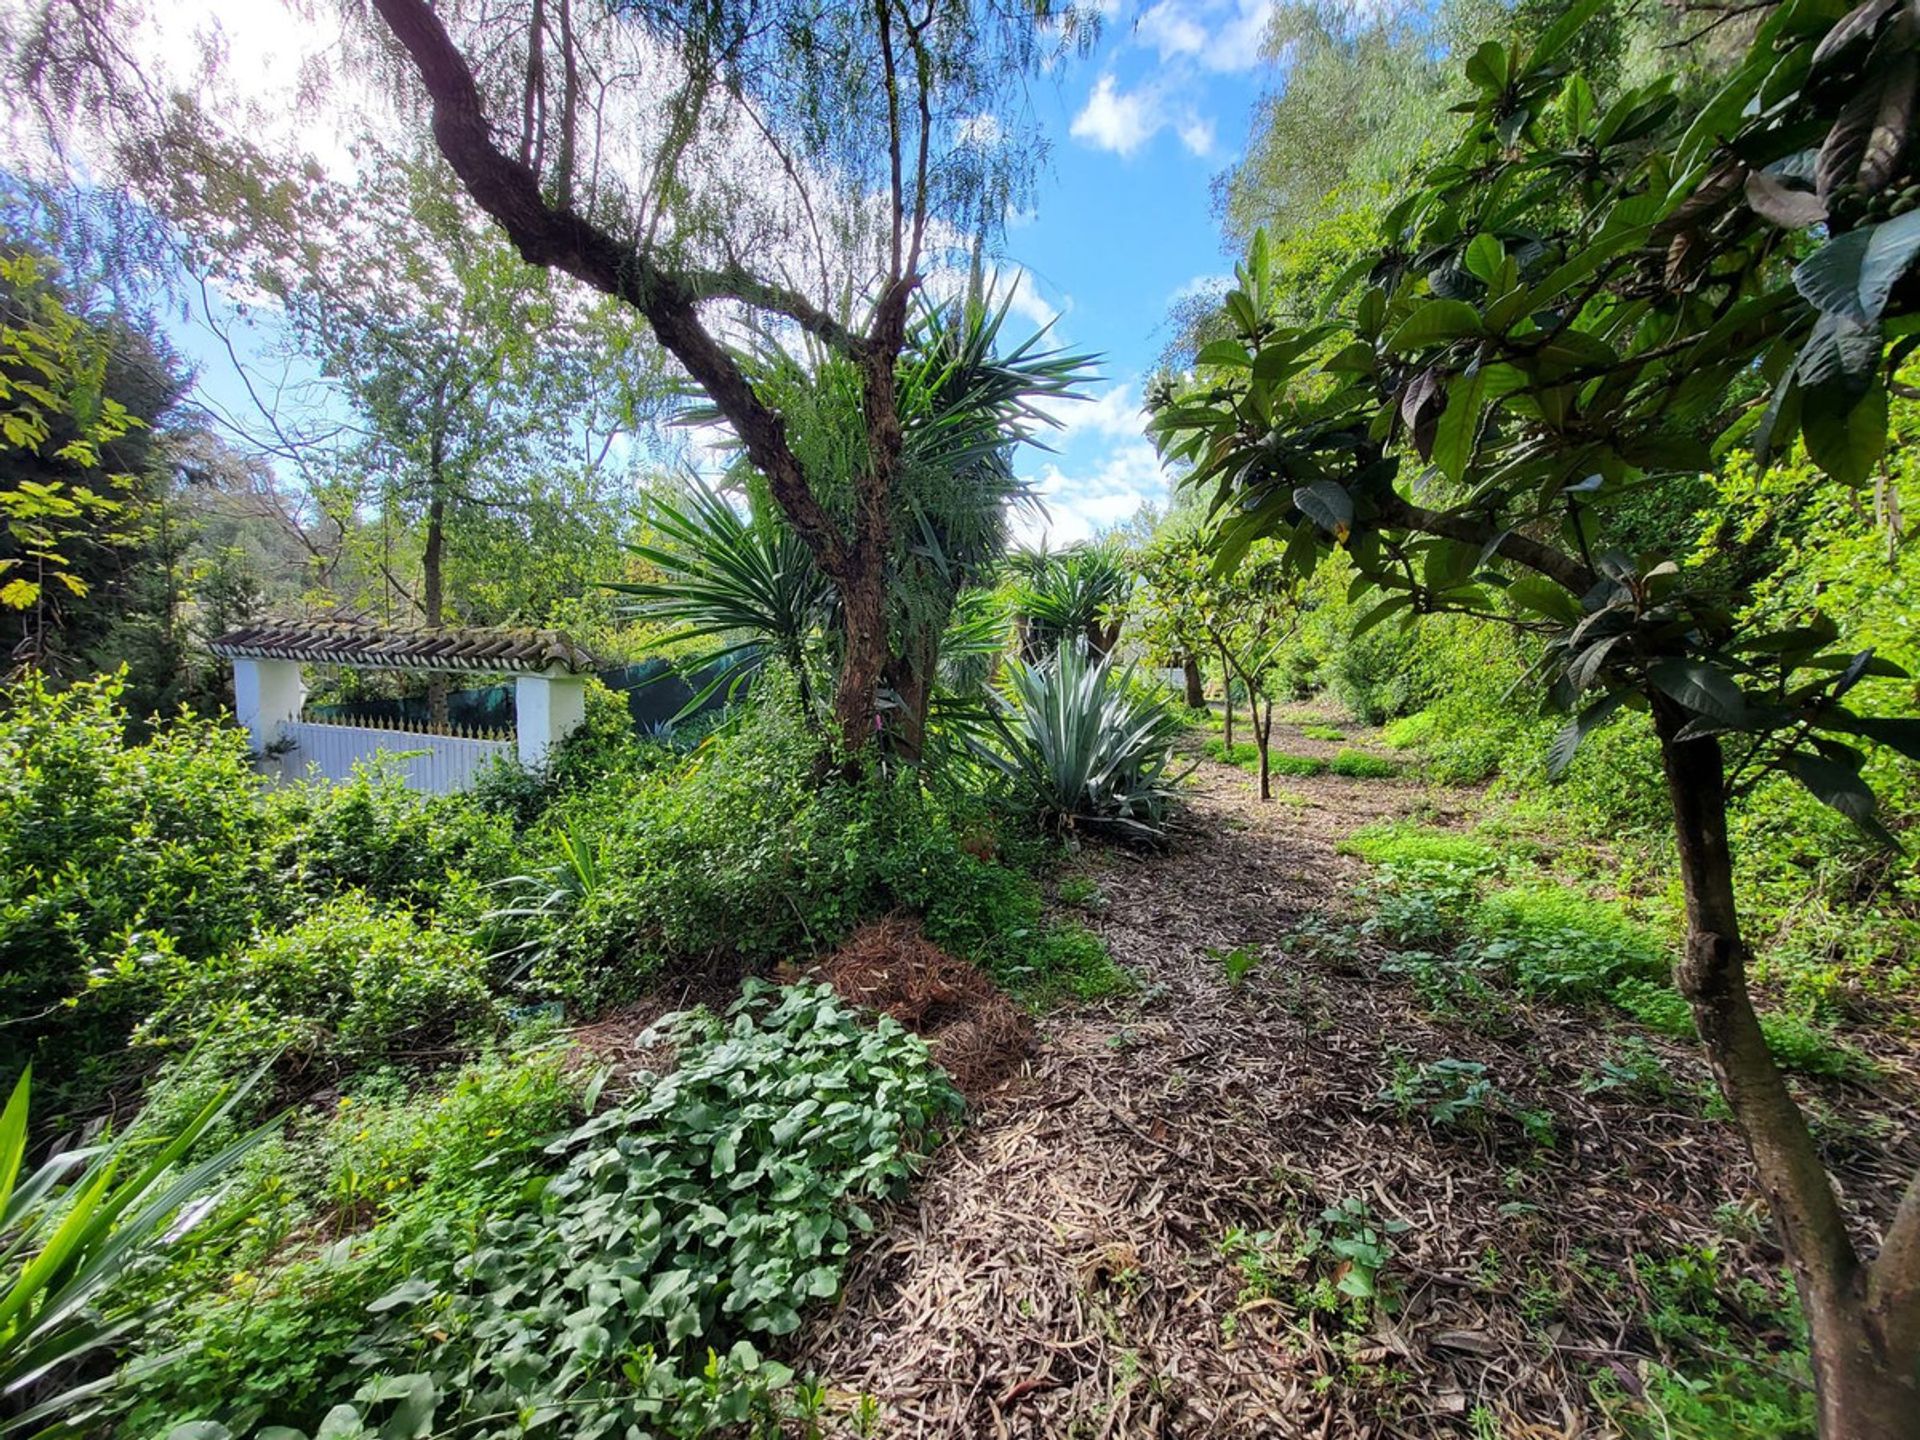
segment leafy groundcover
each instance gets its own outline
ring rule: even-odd
[[[678,1047],[678,1067],[550,1145],[556,1169],[530,1178],[520,1205],[486,1219],[473,1234],[446,1233],[428,1252],[445,1256],[368,1305],[365,1326],[342,1357],[343,1395],[318,1414],[277,1415],[263,1402],[242,1413],[175,1416],[171,1440],[390,1437],[451,1434],[693,1435],[724,1427],[766,1428],[818,1396],[762,1350],[798,1328],[804,1306],[837,1294],[853,1236],[872,1224],[862,1205],[897,1195],[961,1111],[961,1099],[919,1040],[887,1017],[870,1024],[823,985],[775,988],[751,982],[725,1022],[703,1011],[671,1016],[657,1028]]]

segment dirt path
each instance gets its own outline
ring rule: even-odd
[[[964,1137],[940,1156],[914,1201],[855,1263],[842,1307],[810,1332],[799,1363],[828,1379],[841,1405],[864,1393],[880,1401],[879,1435],[943,1437],[1465,1435],[1474,1416],[1494,1434],[1538,1437],[1606,1433],[1587,1397],[1589,1375],[1610,1365],[1631,1388],[1631,1308],[1615,1301],[1632,1252],[1679,1249],[1714,1236],[1713,1211],[1745,1172],[1724,1128],[1693,1114],[1633,1108],[1631,1124],[1577,1084],[1609,1042],[1594,1015],[1527,1011],[1507,1035],[1452,1030],[1425,1017],[1407,987],[1384,981],[1365,957],[1315,961],[1287,951],[1288,933],[1303,914],[1336,915],[1362,866],[1336,852],[1338,839],[1369,820],[1415,815],[1442,824],[1462,818],[1475,797],[1400,780],[1284,779],[1277,802],[1261,806],[1244,772],[1204,763],[1179,842],[1164,856],[1097,851],[1083,867],[1107,898],[1090,922],[1141,981],[1137,995],[1049,1018],[1032,1070],[980,1109]],[[1503,1125],[1477,1133],[1436,1130],[1379,1099],[1396,1060],[1480,1060],[1508,1093],[1553,1115],[1559,1140],[1543,1150]],[[1362,1321],[1312,1309],[1344,1272],[1330,1254],[1296,1258],[1304,1224],[1349,1198],[1408,1228],[1392,1239],[1393,1314]],[[1251,943],[1263,961],[1240,986],[1230,985],[1218,953]],[[1276,744],[1298,752],[1332,751],[1277,725]],[[1278,1236],[1260,1248],[1222,1246],[1235,1231]],[[1763,1276],[1778,1261],[1756,1241],[1751,1264]],[[1675,1049],[1673,1069],[1698,1068]]]

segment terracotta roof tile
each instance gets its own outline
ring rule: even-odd
[[[223,658],[266,658],[363,668],[450,672],[539,673],[555,668],[567,673],[585,673],[600,668],[599,660],[560,631],[498,628],[449,628],[398,630],[352,622],[271,622],[236,628],[215,639],[209,649]]]

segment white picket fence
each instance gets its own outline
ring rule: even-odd
[[[286,722],[281,733],[291,746],[279,752],[274,761],[283,780],[319,778],[335,783],[350,779],[356,761],[370,760],[382,750],[394,758],[394,767],[411,788],[442,795],[471,788],[481,770],[496,757],[514,755],[517,746],[513,739],[484,739],[401,730],[301,721]]]

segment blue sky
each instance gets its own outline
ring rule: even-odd
[[[1055,455],[1023,451],[1021,470],[1044,492],[1050,514],[1048,524],[1024,526],[1029,539],[1044,529],[1052,543],[1067,543],[1128,518],[1143,500],[1164,505],[1166,489],[1137,412],[1143,383],[1170,337],[1165,321],[1170,303],[1187,290],[1223,279],[1233,268],[1212,209],[1210,181],[1237,158],[1245,142],[1255,101],[1273,81],[1273,69],[1260,55],[1270,0],[1160,0],[1143,8],[1125,1],[1109,14],[1098,49],[1041,87],[1034,101],[1051,150],[1035,213],[1008,233],[1008,257],[1031,272],[1039,298],[1060,311],[1055,333],[1072,347],[1102,353],[1106,377],[1092,402],[1060,410],[1069,428],[1054,440]]]

